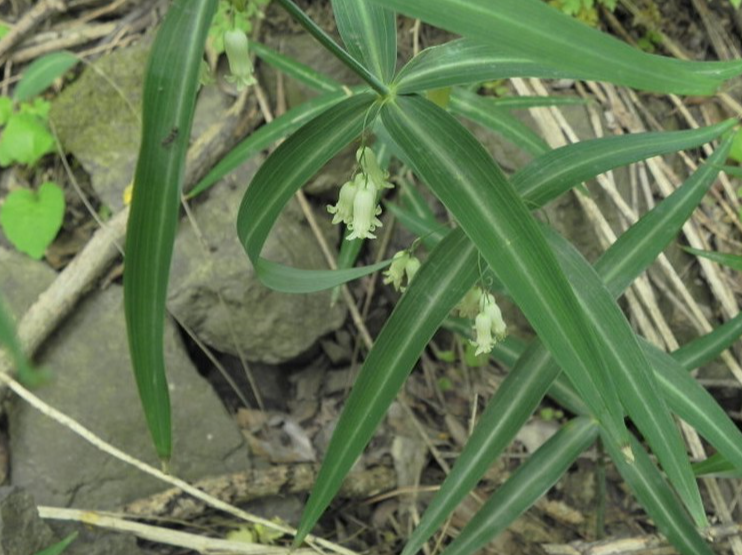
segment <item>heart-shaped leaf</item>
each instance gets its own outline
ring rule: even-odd
[[[19,189],[12,192],[8,195],[0,211],[0,226],[8,239],[19,251],[23,252],[36,259],[41,259],[46,249],[55,238],[63,222],[65,207],[64,193],[59,186],[51,182],[47,182],[41,185],[37,192],[25,189]]]
[[[10,117],[0,140],[0,166],[6,167],[14,163],[18,163],[32,166],[44,155],[54,151],[54,138],[49,132],[43,120],[32,113],[14,113]]]

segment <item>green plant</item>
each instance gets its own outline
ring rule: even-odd
[[[27,68],[12,97],[0,96],[0,126],[4,126],[0,140],[0,166],[5,167],[14,164],[33,166],[46,154],[54,151],[56,147],[55,140],[49,129],[48,122],[49,103],[41,98],[34,98],[79,61],[77,57],[67,52],[59,52],[39,58]],[[35,191],[23,188],[13,190],[8,194],[0,208],[0,226],[8,239],[17,249],[36,259],[42,258],[46,249],[56,236],[63,222],[65,207],[64,193],[60,187],[52,182],[45,182]]]
[[[244,195],[236,229],[259,278],[268,286],[284,292],[308,292],[331,288],[395,262],[351,268],[360,240],[343,240],[341,270],[323,271],[289,268],[260,257],[266,237],[286,202],[341,149],[358,141],[358,171],[331,212],[359,239],[372,238],[380,209],[377,202],[389,183],[381,161],[393,151],[451,212],[458,225],[442,226],[408,186],[405,206],[388,206],[403,224],[417,232],[429,256],[407,281],[405,291],[369,353],[339,421],[295,540],[298,545],[324,512],[436,330],[443,325],[467,337],[475,330],[477,350],[486,350],[513,369],[489,403],[460,458],[410,539],[403,555],[416,553],[512,440],[546,393],[576,416],[511,476],[446,550],[446,555],[475,552],[544,494],[598,435],[619,471],[661,531],[683,554],[712,554],[699,529],[709,523],[673,413],[697,429],[735,469],[742,469],[742,435],[720,406],[687,372],[724,350],[742,331],[740,316],[670,356],[635,335],[615,300],[674,238],[715,179],[730,149],[733,120],[700,130],[623,136],[583,142],[555,150],[511,121],[506,110],[488,110],[487,100],[454,88],[449,109],[516,137],[531,149],[536,158],[508,179],[480,144],[450,113],[426,98],[426,91],[519,76],[602,80],[655,92],[710,95],[727,79],[742,73],[742,62],[705,63],[683,62],[642,53],[567,17],[538,0],[333,0],[334,15],[347,50],[336,44],[290,0],[278,2],[320,42],[367,83],[352,90],[285,59],[283,68],[326,93],[266,125],[236,147],[190,194],[199,193],[270,142],[289,136],[265,161]],[[144,133],[135,181],[127,243],[125,306],[134,370],[147,419],[159,457],[166,462],[171,454],[169,398],[162,353],[164,306],[186,152],[203,48],[216,1],[176,0],[160,30],[150,60],[144,96]],[[555,231],[533,219],[530,212],[605,170],[724,137],[714,154],[673,194],[623,234],[593,267]],[[504,332],[485,292],[478,294],[477,325],[448,316],[473,287],[492,284],[518,304],[539,337],[527,345],[512,338],[494,342]],[[463,39],[423,51],[396,73],[396,10],[462,35]],[[634,422],[660,466],[626,427],[626,416]],[[390,282],[402,281],[399,267],[386,274]]]

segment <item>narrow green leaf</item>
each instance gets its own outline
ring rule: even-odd
[[[735,466],[738,471],[742,471],[742,433],[715,399],[669,355],[647,342],[643,342],[642,348],[656,372],[661,385],[663,396],[672,410],[694,428]]]
[[[706,251],[687,247],[683,247],[686,252],[708,259],[738,271],[742,271],[742,256],[712,251]]]
[[[157,34],[149,59],[143,94],[143,133],[136,173],[126,243],[127,252],[124,279],[125,307],[129,343],[135,375],[147,422],[159,457],[165,462],[170,458],[172,449],[169,396],[165,370],[163,350],[165,303],[186,156],[199,80],[200,67],[207,32],[217,5],[216,0],[176,0],[170,8]]]
[[[237,226],[238,235],[261,281],[273,289],[286,292],[311,292],[331,288],[375,271],[388,265],[388,261],[371,266],[341,270],[308,270],[292,268],[261,258],[260,254],[269,233],[281,211],[292,195],[318,171],[338,152],[364,131],[364,126],[373,123],[375,109],[375,96],[369,93],[363,93],[336,104],[305,125],[279,146],[264,163],[254,177],[242,201],[238,215]]]
[[[718,477],[738,478],[742,476],[741,472],[735,469],[735,466],[723,457],[720,453],[716,453],[708,458],[693,465],[694,473],[698,476],[707,476],[712,475]]]
[[[463,233],[454,230],[436,248],[421,267],[384,326],[357,379],[335,430],[324,461],[305,509],[298,530],[295,543],[300,543],[313,527],[339,488],[345,476],[372,436],[376,428],[425,347],[445,317],[478,278],[476,267],[477,251]]]
[[[423,50],[402,68],[395,79],[399,94],[422,91],[472,83],[477,83],[515,77],[534,77],[554,79],[570,77],[570,73],[539,62],[522,53],[467,39],[459,39]]]
[[[742,62],[686,62],[645,53],[560,13],[540,0],[498,0],[495,4],[489,0],[372,0],[377,4],[423,20],[439,27],[505,50],[521,52],[526,56],[571,73],[577,78],[605,81],[649,91],[683,94],[713,94],[726,78],[742,73]]]
[[[707,162],[703,164],[671,195],[646,214],[623,234],[619,238],[609,251],[604,254],[597,263],[595,268],[614,296],[625,290],[677,234],[713,184],[719,173],[718,163],[726,158],[734,136],[729,135],[709,158]]]
[[[308,66],[278,52],[260,43],[252,42],[250,47],[260,58],[275,68],[289,76],[319,91],[326,92],[332,92],[340,89],[344,86],[334,79],[319,72]]]
[[[449,107],[452,113],[462,116],[499,134],[523,150],[535,156],[543,155],[550,150],[548,144],[536,133],[520,120],[510,114],[506,109],[498,108],[487,99],[476,94],[462,89],[455,89],[450,99]]]
[[[583,141],[553,150],[536,159],[512,176],[511,182],[529,205],[543,206],[576,185],[592,178],[611,169],[656,156],[695,147],[713,140],[736,125],[736,120],[728,120],[719,124],[694,130],[670,132],[634,134]]]
[[[352,55],[365,64],[368,69],[385,83],[390,83],[396,67],[397,49],[397,36],[396,17],[394,12],[383,8],[370,2],[359,2],[355,0],[332,0],[333,9],[338,28],[344,43]]]
[[[511,442],[526,421],[537,407],[561,370],[552,360],[549,351],[538,341],[532,343],[520,357],[512,370],[498,388],[494,396],[489,402],[460,456],[405,546],[402,555],[411,555],[418,552],[426,541],[437,531],[448,516],[479,481],[486,471]],[[515,511],[513,519],[521,513]],[[464,329],[464,335],[468,336],[468,330]]]
[[[684,345],[674,352],[672,356],[680,363],[686,371],[691,371],[715,359],[742,336],[742,312],[736,316],[710,332]]]
[[[541,497],[546,494],[573,463],[595,440],[598,434],[598,427],[593,419],[581,417],[568,423],[529,457],[488,500],[476,515],[464,528],[456,539],[444,550],[443,555],[468,555],[476,552],[503,531]]]
[[[620,473],[649,515],[654,521],[661,534],[668,538],[675,548],[683,555],[715,555],[701,536],[675,494],[670,488],[639,442],[632,436],[631,447],[635,457],[633,463],[628,463],[612,445],[606,442],[606,447]]]
[[[724,165],[722,170],[729,175],[738,179],[742,179],[742,167],[736,166]]]
[[[17,102],[23,102],[29,100],[41,93],[50,86],[56,79],[60,77],[78,63],[78,58],[75,54],[66,51],[62,51],[45,55],[31,63],[25,71],[13,94],[13,99]]]
[[[698,525],[707,525],[705,510],[686,452],[685,445],[664,401],[659,386],[637,338],[621,310],[614,301],[615,295],[604,286],[599,276],[575,248],[555,232],[551,232],[546,235],[550,245],[558,254],[561,265],[582,303],[589,322],[603,346],[602,353],[613,372],[619,396],[628,414],[644,436],[673,484],[693,516]]]
[[[203,192],[232,171],[244,163],[257,153],[267,148],[272,144],[292,133],[334,105],[349,97],[347,93],[340,91],[335,91],[318,97],[293,108],[273,121],[261,127],[252,133],[229,152],[193,189],[188,195],[188,198],[192,198]],[[354,95],[365,89],[354,89]]]
[[[55,544],[36,553],[36,555],[58,555],[62,554],[77,537],[79,532],[75,531],[69,535],[59,542]]]
[[[622,411],[609,373],[596,346],[592,330],[585,321],[583,311],[532,217],[502,172],[475,138],[447,113],[430,102],[418,97],[401,97],[384,105],[381,114],[386,129],[411,160],[413,169],[449,209],[510,293],[562,368],[566,370],[593,413],[610,432],[616,443],[626,443],[627,437]]]
[[[503,97],[489,97],[486,99],[498,108],[502,108],[510,110],[518,110],[556,106],[585,105],[590,103],[590,101],[581,97],[573,96],[505,96]]]

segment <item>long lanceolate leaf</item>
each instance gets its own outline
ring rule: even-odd
[[[342,84],[332,78],[321,73],[289,57],[279,53],[264,45],[259,43],[252,43],[251,48],[256,54],[260,58],[280,71],[319,91],[326,92],[331,92],[342,88]]]
[[[480,42],[467,39],[460,39],[423,50],[400,70],[395,79],[400,94],[472,83],[477,83],[505,78],[522,77],[561,78],[570,77],[570,73],[536,61],[525,54]]]
[[[414,0],[372,0],[378,4],[470,38],[511,51],[521,52],[528,57],[567,72],[574,72],[574,77],[611,82],[645,90],[683,94],[713,94],[725,79],[742,72],[742,62],[686,62],[644,53],[562,14],[539,0]]]
[[[728,136],[709,159],[673,194],[649,212],[618,238],[615,245],[604,254],[594,267],[608,287],[612,295],[617,296],[629,286],[637,276],[637,269],[646,268],[657,256],[657,245],[665,246],[676,236],[680,228],[699,204],[715,180],[719,172],[719,163],[725,160],[731,147],[733,136]]]
[[[130,349],[137,383],[147,422],[159,457],[165,462],[171,455],[170,407],[163,352],[165,303],[185,161],[199,79],[199,71],[207,32],[217,5],[216,0],[177,0],[170,8],[158,33],[151,52],[144,88],[143,105],[143,134],[134,182],[134,190],[126,242],[126,270],[124,274],[125,308]]]
[[[237,145],[199,182],[189,194],[189,198],[195,197],[206,190],[232,171],[247,161],[254,155],[295,131],[332,106],[347,98],[348,94],[342,91],[334,91],[306,102],[292,109],[268,124],[262,126]]]
[[[606,449],[618,468],[620,473],[647,512],[653,519],[660,532],[684,555],[715,555],[696,530],[687,516],[681,504],[645,451],[641,444],[632,437],[632,448],[635,458],[632,464],[625,461],[612,445],[605,443]]]
[[[572,246],[552,230],[547,236],[552,247],[558,253],[561,266],[573,285],[588,318],[604,348],[603,353],[611,365],[621,400],[628,413],[649,444],[699,526],[707,525],[704,507],[680,434],[671,417],[651,368],[628,322],[608,290],[602,283],[599,276]]]
[[[726,253],[721,253],[713,251],[707,251],[685,247],[685,251],[708,259],[731,268],[738,271],[742,271],[742,256]]]
[[[506,108],[499,108],[489,100],[474,93],[460,89],[456,89],[451,96],[449,107],[452,113],[463,116],[498,133],[523,150],[535,156],[542,155],[550,150],[549,146],[543,139],[520,120],[510,114]]]
[[[447,113],[430,102],[418,97],[401,97],[384,105],[381,114],[385,126],[398,145],[404,149],[416,172],[449,209],[495,273],[507,288],[563,369],[567,370],[586,403],[617,443],[626,445],[627,435],[620,406],[612,382],[576,299],[531,215],[501,171],[471,134]]]
[[[512,176],[511,182],[529,205],[542,206],[582,182],[591,179],[608,170],[652,157],[695,147],[715,139],[725,131],[737,124],[736,120],[729,120],[715,125],[694,130],[670,132],[634,134],[583,141],[555,149],[535,159]]]
[[[439,324],[477,279],[477,251],[463,233],[453,232],[432,251],[429,259],[421,268],[390,316],[366,360],[335,430],[323,464],[299,525],[296,541],[300,542],[312,528],[339,488],[346,474],[372,436],[374,431],[428,342],[438,328]]]
[[[327,110],[307,124],[280,145],[261,167],[254,177],[242,201],[237,220],[238,235],[261,281],[266,285],[278,291],[304,293],[331,288],[383,268],[389,263],[384,262],[371,266],[334,271],[295,269],[261,258],[260,253],[271,229],[283,208],[293,194],[317,172],[339,151],[361,135],[365,125],[373,121],[375,95],[366,93],[349,98]]]
[[[742,312],[707,334],[696,339],[684,345],[673,353],[673,357],[686,371],[690,371],[703,365],[713,360],[742,336]]]
[[[397,39],[396,16],[394,12],[383,8],[370,2],[360,2],[356,0],[333,0],[332,5],[338,29],[346,46],[352,55],[364,63],[368,69],[385,83],[390,82],[396,68],[397,46]]]
[[[598,427],[594,421],[586,417],[580,417],[568,423],[529,457],[499,489],[494,493],[477,514],[464,528],[460,534],[444,552],[444,555],[466,555],[474,553],[503,531],[517,518],[550,489],[572,464],[578,456],[594,442],[598,434]]]

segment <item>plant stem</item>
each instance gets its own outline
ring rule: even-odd
[[[357,60],[341,47],[300,8],[291,0],[278,0],[279,4],[297,21],[316,39],[328,50],[355,73],[365,81],[376,91],[384,97],[390,93],[389,88]]]

